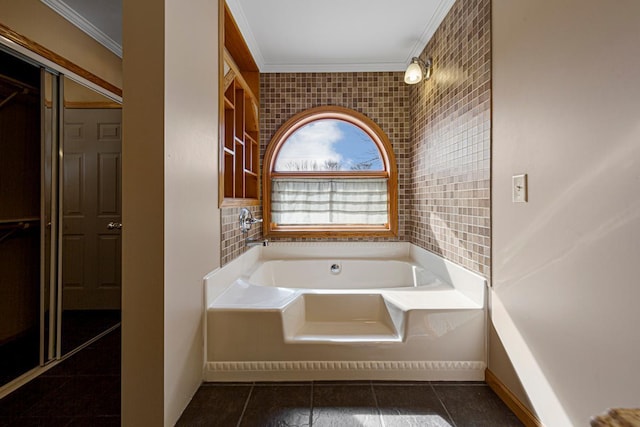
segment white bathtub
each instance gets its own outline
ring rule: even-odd
[[[409,261],[372,259],[300,259],[294,260],[268,260],[260,263],[256,270],[248,277],[248,282],[256,285],[306,289],[326,289],[343,290],[364,289],[397,288],[427,286],[441,286],[445,284],[434,273]]]
[[[205,379],[209,381],[358,379],[480,380],[484,378],[485,359],[485,279],[428,252],[407,243],[276,243],[271,246],[254,248],[228,265],[206,277],[206,356]]]

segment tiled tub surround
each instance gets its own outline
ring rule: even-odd
[[[486,277],[490,277],[490,134],[491,122],[490,107],[491,85],[490,17],[491,5],[489,0],[457,0],[419,57],[433,57],[433,74],[429,81],[410,86],[403,82],[403,73],[392,72],[328,73],[268,73],[260,75],[260,108],[261,162],[265,148],[278,128],[292,116],[309,108],[325,105],[339,105],[359,111],[376,122],[385,132],[393,145],[399,173],[399,231],[397,241],[409,241]],[[239,231],[228,224],[234,224],[238,208],[226,208],[222,210],[223,222],[222,265],[226,264],[244,252]],[[386,239],[360,238],[351,240],[379,241]],[[254,215],[260,217],[261,207],[255,207]]]
[[[398,208],[399,214],[398,239],[358,239],[362,240],[403,240],[405,235],[405,215],[407,207],[407,192],[409,173],[409,139],[410,133],[407,85],[403,81],[403,73],[393,72],[345,72],[343,73],[269,73],[260,75],[261,105],[260,117],[261,137],[261,160],[267,145],[275,133],[286,121],[296,114],[311,108],[321,106],[341,106],[360,112],[376,123],[385,132],[393,148],[398,170]]]
[[[266,247],[256,247],[206,277],[206,381],[315,380],[374,379],[403,380],[483,380],[485,365],[485,279],[440,257],[406,242],[315,243],[279,242]]]
[[[260,238],[262,234],[262,223],[254,224],[247,234],[243,234],[240,230],[239,219],[240,207],[221,208],[221,265],[225,265],[243,254],[248,248],[244,242],[247,237],[254,239]],[[247,206],[254,218],[262,218],[261,206]]]
[[[401,217],[399,224],[399,235],[404,235],[404,211],[408,178],[410,133],[408,87],[403,81],[404,75],[399,72],[344,72],[342,73],[266,73],[260,75],[260,104],[261,160],[268,144],[275,133],[286,121],[296,114],[314,107],[333,105],[345,107],[360,112],[375,122],[386,134],[393,147],[399,174],[399,209]]]
[[[410,188],[407,193],[412,197],[407,220],[407,240],[486,277],[490,275],[490,132],[491,123],[490,106],[491,83],[490,20],[491,4],[490,0],[457,0],[419,57],[433,57],[433,73],[430,80],[410,87],[409,92],[411,134],[410,153]]]
[[[376,122],[389,137],[397,160],[399,188],[398,196],[399,218],[399,230],[398,237],[394,239],[364,238],[344,239],[354,241],[405,240],[405,219],[409,201],[407,193],[409,185],[409,139],[410,135],[409,118],[408,87],[403,81],[403,73],[393,72],[354,72],[352,73],[268,73],[260,75],[260,130],[261,140],[260,171],[266,147],[279,127],[295,114],[313,107],[331,105],[347,107],[363,114]],[[228,224],[233,224],[239,208],[222,208],[222,230],[223,240],[221,250],[222,265],[226,264],[242,254],[246,250],[238,243],[241,238],[238,228],[229,228]],[[250,208],[256,217],[261,217],[261,207]],[[293,239],[278,238],[281,241]],[[328,239],[316,239],[324,242]]]

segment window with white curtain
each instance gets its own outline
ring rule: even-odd
[[[387,179],[383,178],[358,179],[334,178],[298,179],[294,178],[281,178],[272,180],[272,192],[271,207],[272,221],[279,225],[294,225],[361,224],[382,226],[388,223],[388,202]]]
[[[379,126],[362,114],[342,107],[329,106],[315,108],[296,115],[280,128],[268,146],[265,154],[263,174],[263,194],[265,229],[266,235],[283,235],[295,237],[318,236],[368,236],[395,235],[397,231],[397,175],[395,161],[391,144]]]

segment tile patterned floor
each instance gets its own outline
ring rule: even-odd
[[[265,427],[323,427],[327,426],[344,427],[506,427],[522,425],[484,382],[459,383],[455,382],[357,382],[242,383],[224,384],[207,382],[201,386],[177,423],[178,426]],[[5,427],[120,427],[120,330],[118,329],[103,338],[0,401],[0,426]]]
[[[363,382],[334,382],[203,384],[198,391],[178,422],[177,426],[213,426],[334,427],[480,427],[500,427],[523,426],[519,421],[484,382],[457,383],[453,382]]]
[[[20,388],[0,401],[0,426],[5,427],[112,427],[120,426],[120,329],[117,329]]]

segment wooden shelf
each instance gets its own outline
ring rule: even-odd
[[[260,145],[259,92],[260,88],[259,70],[224,0],[219,0],[220,16],[220,41],[220,91],[222,95],[220,102],[220,206],[243,206],[259,204]]]
[[[240,200],[245,205],[254,205],[259,203],[259,134],[258,99],[254,92],[243,76],[243,72],[228,52],[224,50],[223,59],[229,69],[227,75],[222,77],[221,86],[223,93],[221,101],[221,138],[220,185],[221,193],[220,206],[237,206]]]

